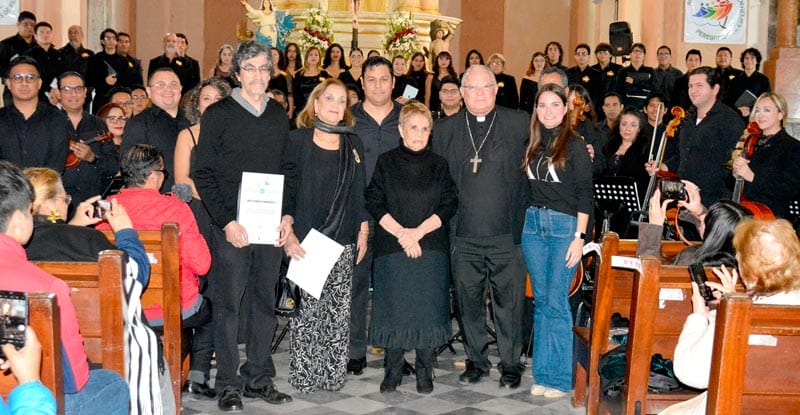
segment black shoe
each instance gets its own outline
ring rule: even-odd
[[[466,385],[467,384],[474,384],[480,381],[480,378],[484,377],[488,375],[488,371],[485,371],[475,366],[474,363],[467,361],[467,368],[459,377],[459,383]]]
[[[366,357],[356,359],[349,359],[347,366],[347,373],[351,373],[357,376],[363,375],[363,369],[366,367],[367,363]]]
[[[391,375],[387,374],[384,378],[380,385],[380,392],[385,393],[394,392],[400,384],[402,380],[402,377],[395,379]]]
[[[282,404],[294,401],[290,395],[278,391],[274,384],[269,384],[261,388],[255,389],[247,387],[244,388],[243,395],[250,398],[259,398],[270,404]]]
[[[417,369],[416,378],[416,389],[418,393],[423,394],[428,394],[432,392],[434,388],[433,383],[432,369],[427,368],[425,369]]]
[[[504,388],[515,389],[519,387],[521,380],[521,374],[514,372],[503,372],[499,382],[499,386]]]
[[[404,359],[403,363],[402,374],[404,376],[409,376],[416,373],[414,366]]]
[[[187,392],[201,398],[214,399],[217,397],[217,392],[206,383],[200,383],[187,380],[183,388],[183,392]]]
[[[223,391],[218,401],[218,408],[224,412],[241,412],[244,408],[241,397],[242,393],[240,389],[232,386],[228,386]]]

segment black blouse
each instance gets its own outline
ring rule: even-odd
[[[375,220],[379,221],[387,212],[404,227],[416,227],[435,213],[441,219],[443,226],[424,236],[420,241],[420,245],[423,250],[434,250],[447,253],[449,244],[447,233],[444,226],[455,213],[458,205],[456,187],[450,175],[447,160],[427,149],[415,152],[402,145],[379,156],[371,181],[366,191],[366,208]],[[404,251],[396,238],[380,226],[376,226],[375,236],[373,248],[375,257]]]

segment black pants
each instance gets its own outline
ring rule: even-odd
[[[276,373],[270,349],[277,323],[275,312],[275,291],[281,259],[281,250],[271,245],[253,245],[243,248],[237,248],[226,241],[224,232],[216,227],[212,232],[210,244],[213,259],[222,272],[216,273],[209,277],[213,306],[214,346],[216,351],[217,371],[215,388],[221,391],[227,386],[246,386],[252,388],[261,388],[271,383]],[[239,371],[241,378],[241,384],[237,377],[239,362],[238,344],[240,315],[249,322],[247,333],[242,333],[245,341],[247,360]]]
[[[189,317],[182,322],[184,331],[183,338],[185,344],[183,348],[184,352],[191,349],[189,380],[200,383],[204,383],[209,380],[209,374],[211,367],[211,361],[214,351],[214,338],[212,314],[212,305],[209,299],[203,297],[203,302],[198,312]]]
[[[488,372],[492,365],[488,358],[485,299],[488,289],[491,297],[498,348],[501,360],[499,369],[504,372],[521,372],[522,368],[519,362],[522,346],[520,337],[521,311],[525,285],[525,269],[520,246],[514,244],[511,235],[486,238],[469,238],[455,237],[452,243],[451,265],[454,278],[456,296],[458,303],[465,340],[465,348],[469,359],[476,367]]]
[[[351,292],[351,306],[350,311],[348,359],[358,359],[366,357],[367,341],[367,318],[369,298],[369,290],[372,277],[373,250],[372,248],[375,225],[375,221],[369,221],[369,228],[370,228],[366,254],[361,263],[356,264],[353,272]]]

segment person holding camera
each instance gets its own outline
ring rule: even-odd
[[[751,212],[737,203],[727,200],[720,201],[707,208],[702,205],[699,186],[687,180],[682,180],[688,199],[677,201],[678,206],[687,210],[703,240],[701,245],[687,247],[673,259],[672,265],[689,265],[696,262],[701,262],[705,264],[735,264],[733,245],[734,230],[738,223],[744,219],[752,216]],[[669,199],[662,200],[661,191],[657,188],[649,201],[648,222],[639,224],[637,251],[637,256],[646,255],[661,256],[660,247],[666,215],[668,205],[676,201]]]

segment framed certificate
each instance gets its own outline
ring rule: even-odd
[[[250,244],[275,244],[279,238],[279,233],[277,229],[280,224],[282,209],[284,175],[243,172],[239,192],[239,197],[237,211],[237,221],[247,232]]]

